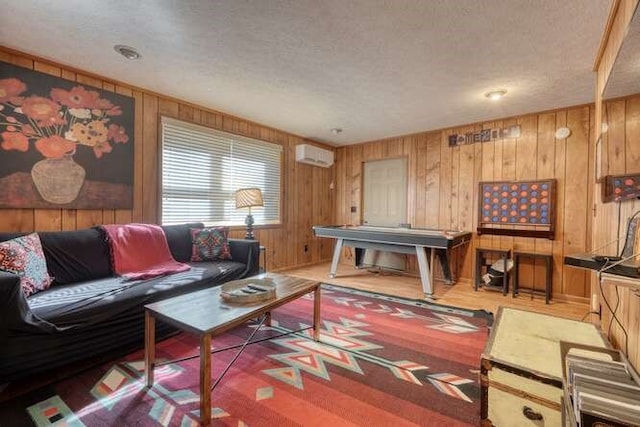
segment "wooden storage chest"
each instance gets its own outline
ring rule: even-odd
[[[594,325],[577,321],[510,308],[499,307],[495,322],[481,359],[481,425],[486,426],[509,427],[528,426],[561,426],[562,368],[560,341],[566,341],[600,347],[608,347],[608,342]]]

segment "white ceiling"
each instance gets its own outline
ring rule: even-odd
[[[0,44],[127,83],[261,123],[308,138],[337,145],[348,144],[591,102],[595,99],[593,64],[612,0],[182,0],[1,0]],[[129,62],[112,50],[117,43],[137,47],[143,59]],[[483,94],[498,87],[509,91],[501,102],[488,101]],[[329,131],[335,127],[345,130],[336,136]]]

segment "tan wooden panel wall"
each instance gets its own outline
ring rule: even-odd
[[[479,181],[539,179],[556,178],[558,183],[556,240],[483,235],[479,237],[475,235],[461,269],[461,279],[471,284],[475,247],[506,248],[553,254],[554,266],[553,289],[554,297],[583,301],[589,296],[588,278],[585,272],[563,267],[563,255],[587,251],[590,247],[591,215],[593,184],[592,146],[593,106],[580,106],[571,108],[432,132],[428,132],[340,148],[337,151],[337,222],[345,224],[360,224],[362,163],[369,160],[405,156],[409,158],[408,185],[408,221],[415,227],[429,227],[475,231],[477,224],[477,190]],[[453,147],[448,146],[448,136],[488,128],[500,128],[516,124],[521,125],[521,136],[516,139],[506,139]],[[521,268],[523,284],[534,283],[542,290],[544,277],[541,264]],[[557,128],[568,126],[573,133],[565,140],[556,140],[554,135]],[[351,253],[347,248],[344,255],[350,261]],[[409,259],[410,268],[415,268],[415,260]]]
[[[219,129],[283,145],[284,154],[283,169],[283,226],[256,230],[256,235],[267,251],[268,270],[308,264],[331,258],[331,242],[313,237],[311,226],[315,224],[333,224],[334,202],[334,192],[329,187],[334,178],[334,168],[320,168],[295,162],[295,145],[311,142],[293,135],[215,111],[199,107],[154,93],[89,74],[0,47],[0,60],[77,82],[134,97],[135,101],[135,137],[134,206],[132,210],[0,209],[0,231],[19,231],[72,230],[101,224],[134,222],[159,223],[159,116],[167,115]],[[245,229],[232,230],[232,237],[242,237]]]
[[[615,174],[640,173],[640,95],[602,102],[602,96],[628,29],[629,24],[638,5],[638,0],[616,0],[603,40],[602,50],[596,62],[596,100],[597,122],[601,120],[607,123],[609,131],[602,137],[607,143],[602,158],[602,167],[603,173]],[[628,357],[637,370],[640,369],[640,296],[628,289],[606,285],[601,288],[595,274],[591,273],[591,294],[598,295],[602,313],[602,327],[616,347],[629,350]],[[640,210],[640,200],[603,204],[600,199],[601,187],[598,183],[594,189],[596,212],[593,222],[592,248],[602,248],[598,253],[616,253],[623,242],[627,219]],[[616,313],[616,317],[620,320],[622,327],[615,322],[606,301]],[[593,130],[597,139],[601,129],[599,125]],[[623,333],[622,326],[626,330],[627,336]]]
[[[607,156],[610,174],[625,174],[640,173],[640,94],[632,97],[605,102],[602,109],[606,112],[609,129],[607,137],[610,142]],[[612,316],[604,300],[608,301],[611,307],[616,307],[616,315],[627,331],[629,343],[629,357],[638,369],[640,365],[640,296],[626,288],[619,288],[617,293],[614,286],[606,286],[602,288],[604,294],[600,299],[602,310],[602,326],[605,333],[611,330],[610,339],[617,347],[625,348],[625,338],[621,328],[615,322],[611,328]],[[627,220],[640,210],[640,200],[628,200],[620,203],[614,202],[603,204],[598,196],[596,199],[596,214],[594,222],[593,248],[605,247],[597,252],[604,254],[618,254],[624,243]],[[593,294],[601,295],[601,291],[599,283],[593,274]],[[595,192],[596,196],[600,194],[601,187],[598,183]]]

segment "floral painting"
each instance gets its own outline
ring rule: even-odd
[[[0,62],[0,188],[0,208],[131,209],[133,204],[133,158],[134,102],[133,98]]]

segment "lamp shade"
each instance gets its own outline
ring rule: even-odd
[[[257,206],[263,206],[263,200],[261,190],[258,188],[243,188],[236,190],[235,194],[236,208],[252,207]]]

